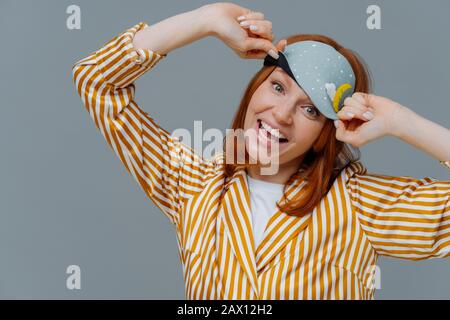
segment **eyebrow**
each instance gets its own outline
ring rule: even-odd
[[[276,73],[280,75],[287,81],[286,78],[287,78],[291,79],[290,78],[286,73],[278,69],[273,72]],[[313,102],[310,99],[308,95],[306,95],[306,98],[309,99],[305,102],[312,104],[314,106],[315,106]],[[290,82],[288,82],[289,87],[290,86]]]
[[[280,75],[284,78],[288,77],[288,75],[284,72],[278,69],[273,72],[276,73]]]

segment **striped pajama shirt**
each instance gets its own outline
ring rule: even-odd
[[[148,49],[135,49],[131,41],[137,31],[148,26],[143,21],[107,42],[103,47],[75,63],[73,67],[73,78],[76,89],[93,122],[114,152],[148,197],[167,217],[174,226],[183,273],[186,299],[373,299],[376,262],[379,255],[415,260],[445,257],[450,256],[450,181],[439,181],[430,177],[418,178],[368,173],[361,161],[349,164],[335,180],[330,190],[313,211],[302,217],[291,216],[279,211],[270,218],[258,247],[254,246],[251,222],[250,200],[245,169],[240,167],[231,178],[224,180],[224,157],[222,153],[205,160],[157,124],[134,100],[135,90],[134,81],[166,56]],[[294,198],[302,192],[305,181],[295,181],[287,187],[287,198]],[[441,161],[442,165],[450,170],[450,161]]]

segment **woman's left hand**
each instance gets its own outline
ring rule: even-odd
[[[356,147],[360,147],[371,141],[392,133],[396,122],[396,115],[400,109],[404,107],[400,104],[387,98],[370,94],[361,93],[357,92],[344,100],[344,106],[337,114],[339,120],[334,121],[337,126],[336,133],[336,138],[341,141],[348,143]]]

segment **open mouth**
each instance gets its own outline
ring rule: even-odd
[[[279,131],[272,128],[266,123],[259,119],[257,120],[258,124],[259,134],[261,134],[269,140],[271,140],[277,143],[282,144],[287,143],[289,140],[280,132]]]

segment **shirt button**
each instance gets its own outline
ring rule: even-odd
[[[142,49],[138,49],[137,51],[136,49],[137,57],[136,62],[139,63],[143,63],[145,60],[145,54],[140,51]]]

